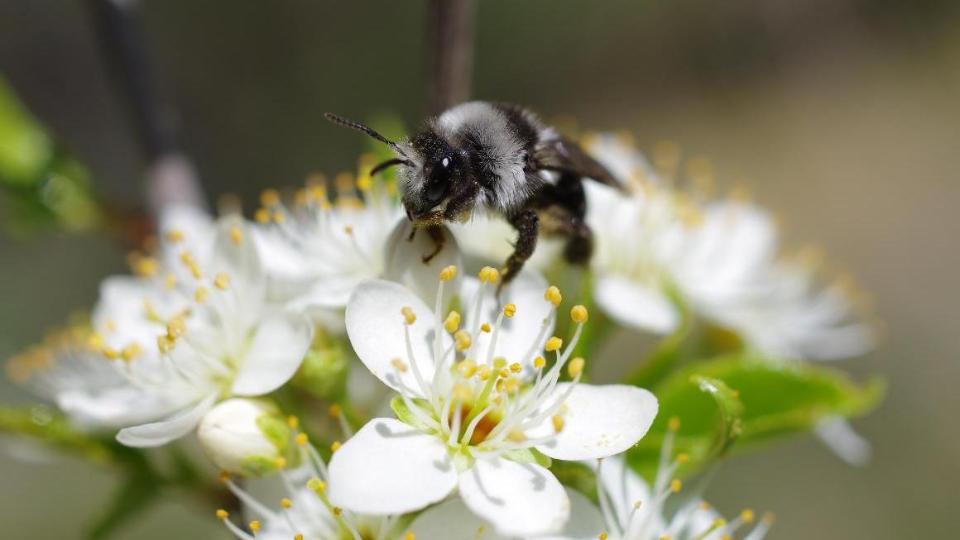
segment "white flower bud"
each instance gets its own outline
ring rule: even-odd
[[[233,398],[218,404],[205,415],[198,428],[198,438],[207,456],[221,469],[234,474],[251,475],[261,475],[283,466],[290,435],[290,429],[281,413],[270,401],[239,398]]]

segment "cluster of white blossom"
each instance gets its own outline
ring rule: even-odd
[[[253,520],[241,525],[224,510],[217,513],[237,538],[403,539],[722,539],[740,533],[750,540],[762,538],[769,524],[747,511],[728,522],[694,496],[665,508],[680,486],[668,435],[655,480],[649,485],[626,466],[621,455],[644,437],[658,413],[657,397],[633,385],[592,385],[583,380],[585,359],[574,354],[589,316],[587,306],[565,304],[560,290],[542,277],[558,264],[557,251],[544,241],[527,270],[497,293],[501,273],[489,265],[468,273],[464,258],[503,262],[510,248],[507,228],[482,219],[452,228],[440,253],[424,262],[434,243],[424,234],[415,234],[388,183],[362,176],[310,182],[288,199],[266,191],[252,221],[233,214],[215,219],[194,208],[168,208],[150,251],[130,256],[134,274],[106,278],[89,322],[12,361],[10,374],[53,402],[81,429],[116,432],[117,440],[130,447],[155,447],[194,434]],[[870,346],[873,337],[842,288],[821,286],[810,268],[778,257],[776,233],[769,215],[754,205],[738,200],[698,200],[657,176],[636,151],[609,135],[587,145],[605,164],[631,182],[628,194],[587,182],[589,221],[595,235],[593,303],[620,325],[666,334],[682,325],[685,310],[735,331],[746,344],[777,359],[828,359],[858,354]],[[333,455],[326,461],[298,419],[284,415],[271,396],[296,374],[318,337],[340,336],[360,365],[385,385],[391,407],[361,426],[350,424],[337,404],[332,409],[345,439],[329,444]],[[554,460],[585,464],[595,472],[597,491],[589,496],[561,484],[549,467]],[[231,477],[274,474],[287,492],[278,505],[264,504]],[[569,335],[555,335],[556,327],[569,328]]]

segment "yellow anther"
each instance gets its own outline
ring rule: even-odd
[[[309,480],[306,485],[307,488],[317,493],[321,493],[325,492],[327,486],[323,481],[318,478],[314,477]]]
[[[298,533],[294,535],[294,540],[304,540],[304,535],[300,533]]]
[[[455,345],[457,351],[463,351],[469,348],[472,343],[472,339],[468,331],[461,329],[454,333]]]
[[[508,318],[512,318],[516,314],[517,308],[516,304],[509,303],[504,306],[503,311],[504,315]]]
[[[489,366],[485,365],[481,365],[477,370],[478,376],[481,381],[486,381],[490,378],[491,374],[491,370]]]
[[[412,325],[417,319],[416,315],[412,309],[408,306],[401,307],[401,313],[403,316],[407,325]]]
[[[506,378],[510,376],[510,371],[508,368],[504,367],[498,371],[498,374],[500,378]]]
[[[279,204],[280,199],[277,191],[273,189],[268,189],[261,192],[260,197],[260,201],[262,205],[268,207],[273,206]]]
[[[598,535],[598,540],[608,540],[608,534],[605,532],[603,532]]]
[[[338,441],[334,441],[330,446],[331,452],[335,452],[339,450],[341,448],[342,444]]]
[[[499,370],[503,368],[507,365],[507,362],[505,358],[501,357],[495,357],[493,360],[493,365],[494,369]]]
[[[400,372],[403,373],[407,372],[408,366],[402,359],[398,358],[391,359],[391,365]]]
[[[170,229],[165,235],[166,241],[173,243],[178,243],[183,241],[185,237],[184,233],[177,229]]]
[[[486,333],[490,333],[492,329],[490,325],[490,324],[486,322],[482,324],[480,328],[482,332]]]
[[[457,368],[462,377],[468,379],[472,377],[477,371],[477,366],[476,362],[470,359],[465,359],[457,364]]]
[[[555,286],[551,285],[545,292],[544,296],[545,300],[549,301],[555,308],[560,305],[562,301],[562,296],[560,290]]]
[[[276,457],[278,458],[274,459],[274,464],[277,468],[282,469],[286,467],[287,465],[287,461],[285,458],[281,457]]]
[[[177,284],[177,280],[176,276],[172,273],[168,273],[164,278],[164,287],[168,290],[173,290]]]
[[[517,428],[514,428],[509,431],[506,438],[512,442],[524,442],[527,438],[523,431]]]
[[[658,540],[672,540],[672,537],[669,535],[663,535],[659,537]]]
[[[284,212],[279,210],[273,212],[271,217],[274,223],[280,224],[285,222],[286,216]]]
[[[683,453],[677,455],[676,460],[678,464],[684,464],[688,462],[689,462],[690,458],[689,454]]]
[[[294,202],[295,206],[300,207],[304,207],[309,203],[310,199],[310,195],[308,191],[303,188],[299,188],[294,193]]]
[[[261,527],[260,521],[254,520],[249,522],[249,529],[255,534],[260,531]]]
[[[130,361],[134,359],[142,353],[142,349],[140,345],[136,343],[131,343],[124,347],[121,351],[121,357],[126,361]]]
[[[451,311],[447,316],[444,322],[444,326],[448,333],[452,334],[456,332],[460,325],[461,321],[461,315],[456,311]]]
[[[682,488],[682,481],[678,479],[673,479],[670,484],[670,490],[674,493],[675,493],[679,492]]]
[[[546,359],[541,356],[537,356],[533,361],[533,365],[535,369],[542,369],[546,364]]]
[[[229,472],[226,471],[222,471],[218,474],[218,478],[221,483],[225,483],[229,481],[231,477]]]
[[[137,257],[134,263],[134,272],[140,276],[145,277],[150,277],[156,274],[159,267],[159,263],[155,258],[149,257]]]
[[[221,290],[225,290],[229,287],[230,283],[230,276],[227,274],[222,272],[215,275],[214,282],[215,287]]]
[[[243,230],[238,226],[235,225],[230,228],[229,235],[230,239],[233,244],[238,246],[242,244],[244,239]]]
[[[551,419],[553,427],[556,433],[561,432],[564,427],[565,423],[564,418],[560,415],[554,415]]]
[[[720,540],[732,540],[732,539],[731,535],[727,534],[725,534],[720,537]]]
[[[717,528],[725,527],[727,523],[725,519],[721,518],[716,518],[712,523],[712,527]]]
[[[194,298],[197,303],[201,303],[205,302],[209,294],[209,290],[203,286],[198,286],[194,293]]]
[[[295,438],[296,443],[300,446],[305,446],[308,442],[308,437],[306,433],[298,433]]]
[[[331,417],[335,418],[339,418],[342,414],[342,408],[339,404],[335,403],[330,405],[328,409],[328,413]]]
[[[515,362],[509,365],[509,367],[511,372],[515,373],[519,373],[522,369],[521,363]]]
[[[182,316],[178,316],[171,319],[166,326],[167,337],[174,341],[181,336],[186,330],[185,322]]]
[[[87,344],[91,349],[99,351],[103,348],[104,344],[104,340],[102,335],[98,333],[92,333],[87,340]]]
[[[582,374],[585,362],[585,360],[581,357],[574,357],[569,363],[567,367],[568,375],[572,378],[577,378]]]
[[[270,213],[268,209],[264,208],[258,208],[254,214],[254,220],[261,224],[265,224],[269,223],[270,219]]]
[[[740,517],[743,522],[748,524],[753,522],[755,518],[755,512],[751,509],[748,508],[741,511]]]
[[[562,347],[563,342],[561,338],[554,336],[546,340],[545,349],[548,352],[552,352],[558,350]]]
[[[100,351],[109,359],[114,360],[120,357],[120,352],[115,349],[111,347],[107,346]]]
[[[446,282],[452,280],[456,276],[457,270],[457,266],[451,265],[442,269],[440,273],[440,280]]]
[[[348,225],[344,227],[344,230],[345,234],[350,235],[354,234],[354,230],[353,226],[349,225]]]
[[[229,514],[226,510],[222,509],[217,509],[216,512],[216,517],[221,520],[225,520],[229,518]]]
[[[175,344],[175,341],[166,335],[162,335],[157,337],[157,342],[158,350],[163,354],[170,352],[173,348]],[[106,351],[103,352],[106,354]]]
[[[709,502],[705,501],[701,501],[699,505],[697,506],[702,510],[710,510],[711,506]]]
[[[680,419],[675,416],[668,419],[668,429],[671,431],[678,431],[680,426]]]
[[[341,507],[333,507],[333,512],[336,516],[340,516],[341,515],[343,511]]]
[[[516,377],[507,377],[504,382],[503,389],[509,394],[515,394],[520,388],[521,384],[520,380]]]
[[[481,269],[479,273],[479,277],[482,283],[489,283],[494,284],[498,282],[500,278],[500,274],[498,270],[490,266],[486,266]]]
[[[292,502],[288,497],[287,499],[286,497],[281,499],[281,507],[285,509],[290,509],[292,506]]]
[[[290,429],[297,429],[300,423],[298,417],[297,417],[293,415],[289,415],[286,420],[287,424]]]
[[[359,190],[364,191],[369,191],[372,187],[372,178],[368,174],[364,174],[359,176],[356,183]]]
[[[415,540],[416,537],[414,533],[407,531],[404,536],[404,540]]]
[[[582,305],[576,305],[571,308],[570,316],[572,320],[577,323],[583,324],[587,322],[588,318],[588,311],[586,307]]]

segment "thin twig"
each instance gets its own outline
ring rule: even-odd
[[[146,174],[148,206],[155,217],[169,205],[187,204],[199,207],[204,206],[204,198],[194,168],[179,147],[171,108],[164,105],[158,96],[137,11],[138,3],[134,0],[87,0],[92,15],[100,46],[119,92],[129,111],[137,133],[137,139],[148,165]]]
[[[470,94],[473,64],[475,0],[430,0],[428,10],[428,24],[430,39],[428,43],[431,62],[431,76],[429,92],[429,107],[431,114],[438,114],[448,108],[469,98]]]

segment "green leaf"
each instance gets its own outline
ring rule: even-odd
[[[873,408],[883,395],[883,383],[877,379],[861,385],[853,382],[842,372],[816,364],[779,362],[746,355],[735,355],[690,365],[676,372],[653,389],[660,402],[660,412],[649,433],[630,453],[630,463],[642,473],[648,473],[656,467],[660,447],[668,430],[668,420],[675,416],[680,422],[675,443],[676,450],[689,454],[690,462],[681,469],[681,474],[689,474],[724,452],[732,445],[734,451],[742,451],[758,443],[780,436],[808,432],[822,418],[833,415],[852,417],[864,414]]]

